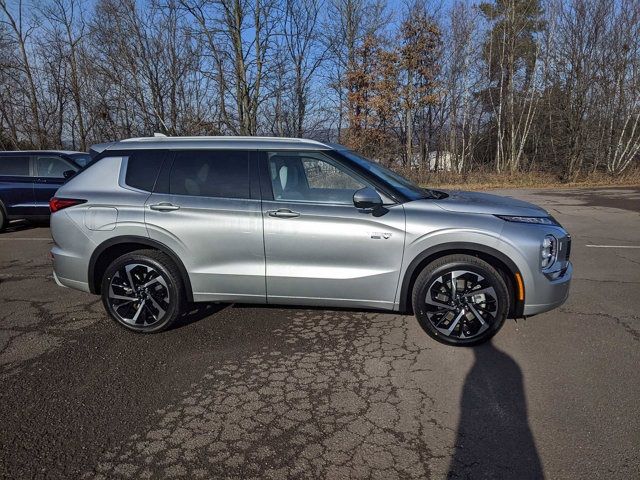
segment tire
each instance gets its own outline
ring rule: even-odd
[[[413,309],[420,324],[427,334],[442,344],[457,346],[472,346],[486,342],[494,336],[503,325],[509,310],[510,298],[505,281],[501,274],[488,263],[476,257],[468,255],[457,254],[442,257],[427,265],[416,279],[412,294]],[[456,278],[455,295],[452,287],[451,277]]]
[[[168,256],[156,250],[145,250],[136,251],[120,256],[109,265],[103,276],[101,290],[103,304],[110,317],[123,327],[141,333],[155,333],[169,328],[181,315],[185,299],[183,283],[178,269]]]
[[[4,231],[8,224],[8,221],[2,204],[0,201],[0,232]]]

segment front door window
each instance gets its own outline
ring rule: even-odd
[[[354,192],[367,186],[364,182],[335,162],[318,153],[269,153],[269,169],[273,191],[274,199],[280,201],[287,201],[334,204],[352,204]]]

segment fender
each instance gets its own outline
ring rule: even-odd
[[[494,257],[503,263],[509,269],[513,280],[516,273],[520,273],[516,265],[511,259],[501,252],[491,247],[480,244],[465,242],[449,242],[433,246],[425,250],[416,256],[410,263],[407,268],[403,277],[400,291],[399,308],[400,312],[408,312],[411,308],[409,298],[409,291],[415,278],[419,272],[417,270],[423,262],[431,257],[438,257],[442,254],[465,253],[470,253],[477,252]],[[521,310],[524,306],[524,301],[516,301],[514,314]]]
[[[158,250],[170,257],[180,272],[188,301],[193,303],[193,293],[189,277],[187,271],[179,257],[168,247],[159,241],[146,237],[130,235],[126,235],[108,239],[97,247],[92,254],[89,262],[88,279],[89,289],[91,293],[98,294],[97,287],[94,280],[94,274],[97,261],[101,255],[109,248],[121,244],[131,244],[131,243],[144,245]]]

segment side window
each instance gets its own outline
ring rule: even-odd
[[[37,176],[51,178],[64,178],[64,172],[70,170],[76,171],[77,167],[73,166],[69,163],[59,157],[39,156],[36,161]]]
[[[125,184],[131,187],[150,192],[152,191],[164,159],[168,156],[167,152],[158,150],[151,150],[147,151],[134,151],[128,156],[127,163],[127,169],[125,179]]]
[[[302,163],[310,189],[343,189],[355,191],[364,187],[364,185],[353,177],[341,170],[335,165],[319,159],[313,158],[308,158],[302,157]]]
[[[358,190],[367,186],[359,179],[345,169],[339,164],[319,154],[311,153],[282,153],[269,153],[269,169],[271,177],[274,199],[279,200],[303,201],[317,203],[346,204],[353,204],[353,194]]]
[[[176,153],[170,176],[170,193],[179,195],[250,199],[250,190],[248,152],[244,151],[184,151]]]
[[[29,167],[29,157],[25,156],[0,156],[0,176],[30,176]]]
[[[75,155],[71,155],[72,160],[78,165],[81,167],[85,167],[91,160],[91,158],[90,154],[73,154]]]

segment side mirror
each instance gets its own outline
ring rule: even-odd
[[[356,208],[363,209],[369,209],[374,210],[382,207],[383,203],[382,199],[376,190],[369,187],[365,187],[355,192],[353,196],[353,202]]]
[[[76,175],[76,171],[72,170],[67,170],[63,172],[63,176],[65,179],[69,179]]]

